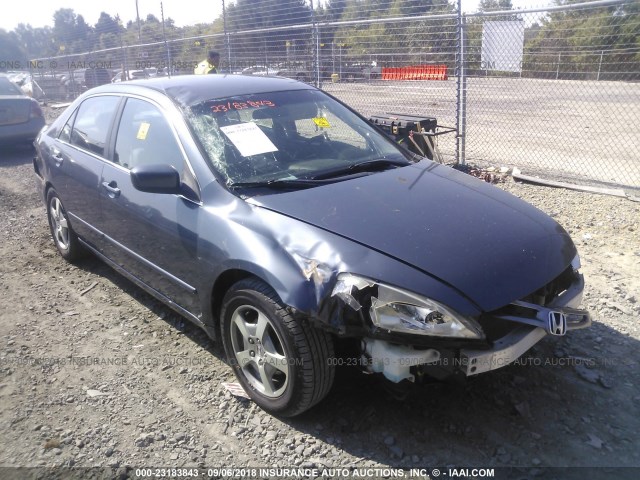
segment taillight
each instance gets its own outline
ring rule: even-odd
[[[43,117],[43,113],[39,105],[35,100],[31,102],[31,106],[29,118],[31,119],[36,118],[41,118]]]

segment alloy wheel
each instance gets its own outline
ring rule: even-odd
[[[52,229],[54,236],[54,238],[60,249],[68,251],[70,243],[68,220],[67,220],[64,209],[61,202],[57,197],[53,197],[50,203],[50,216],[52,223]]]
[[[289,382],[290,368],[284,349],[283,342],[266,315],[253,306],[245,305],[237,308],[232,315],[230,325],[231,329],[230,334],[234,355],[240,369],[249,383],[259,392],[266,397],[273,398],[280,396],[285,390]]]

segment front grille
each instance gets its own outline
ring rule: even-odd
[[[492,313],[482,315],[477,321],[481,325],[482,329],[485,334],[488,341],[493,342],[505,336],[520,325],[514,322],[494,316]]]
[[[576,273],[571,266],[568,266],[561,274],[546,285],[520,300],[524,302],[545,306],[549,305],[557,296],[568,289],[576,280]]]
[[[516,328],[520,327],[523,323],[531,325],[535,325],[539,323],[537,319],[538,309],[534,306],[546,307],[561,294],[571,287],[577,278],[577,274],[570,265],[561,274],[545,285],[532,293],[520,299],[523,303],[530,304],[528,307],[524,305],[510,304],[481,316],[479,322],[489,341],[495,341],[501,338]]]

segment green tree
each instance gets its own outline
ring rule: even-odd
[[[162,22],[150,13],[145,19],[141,19],[140,26],[140,39],[138,39],[138,27],[137,22],[128,22],[122,40],[124,45],[132,45],[126,49],[126,61],[128,69],[137,70],[148,68],[156,68],[161,69],[169,66],[169,56],[173,64],[180,57],[181,45],[173,41],[182,36],[174,21],[170,18],[165,19],[164,32]],[[167,57],[167,46],[171,52]],[[168,44],[165,46],[165,36]]]
[[[105,12],[101,12],[98,20],[94,27],[95,32],[97,35],[108,34],[117,34],[120,32],[121,28],[118,17],[112,18],[109,14]]]
[[[227,7],[226,18],[227,28],[232,32],[245,32],[249,30],[256,30],[295,25],[308,25],[304,27],[274,32],[234,33],[230,36],[230,47],[233,61],[242,66],[252,63],[278,63],[284,61],[289,54],[306,59],[311,51],[311,18],[311,10],[304,0],[238,0]]]
[[[479,11],[482,12],[498,11],[505,10],[513,10],[512,0],[481,0],[479,6]]]
[[[389,66],[398,66],[419,63],[452,63],[455,50],[455,20],[436,20],[423,19],[398,22],[389,22],[342,26],[335,33],[334,42],[349,45],[349,55],[353,61],[375,59]],[[403,18],[411,19],[417,16],[424,16],[454,12],[454,7],[446,0],[349,0],[340,20],[357,20],[393,18]]]
[[[171,55],[177,70],[184,73],[193,73],[193,69],[196,64],[206,58],[209,50],[216,50],[222,53],[224,36],[222,34],[224,30],[222,16],[211,23],[201,23],[194,25],[183,27],[180,32],[180,37],[185,40],[178,41],[173,43],[176,49],[175,55]],[[222,54],[222,61],[226,64],[226,56]]]
[[[20,23],[13,31],[22,47],[30,58],[36,58],[45,57],[56,53],[56,49],[52,41],[53,35],[52,30],[50,26],[34,28],[29,24]]]
[[[26,64],[27,66],[27,58],[25,50],[21,45],[18,36],[13,32],[8,32],[3,29],[0,29],[0,52],[2,52],[2,61],[0,64],[0,70],[5,71],[15,69],[23,69]]]
[[[59,51],[67,54],[84,52],[88,49],[87,47],[93,45],[93,29],[87,24],[82,15],[76,15],[73,9],[61,8],[54,13],[53,17],[54,21],[53,32],[54,39]]]
[[[525,67],[533,75],[540,76],[568,78],[593,78],[626,80],[638,79],[640,75],[640,2],[633,2],[628,4],[603,7],[595,7],[556,12],[552,12],[544,18],[536,28],[537,34],[526,46]],[[560,5],[579,3],[575,0],[555,0]]]
[[[105,12],[101,12],[98,22],[95,24],[94,29],[97,40],[96,41],[95,47],[101,49],[105,49],[117,47],[120,45],[120,36],[123,30],[119,22],[119,17],[114,18]]]
[[[340,19],[345,8],[347,4],[347,0],[329,0],[325,6],[319,8],[319,11],[324,11],[325,14],[324,19],[326,21],[336,21]]]

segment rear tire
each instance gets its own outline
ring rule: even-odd
[[[262,408],[271,413],[286,417],[295,416],[307,410],[322,400],[328,393],[334,381],[335,367],[331,361],[334,355],[333,341],[327,333],[299,322],[287,311],[275,293],[268,285],[257,279],[245,279],[233,285],[224,297],[221,314],[223,343],[228,360],[237,378],[250,397]]]
[[[67,213],[62,203],[55,190],[51,189],[47,195],[47,215],[51,233],[57,249],[61,256],[68,262],[73,262],[81,258],[84,252],[76,234],[73,230],[69,221]]]

